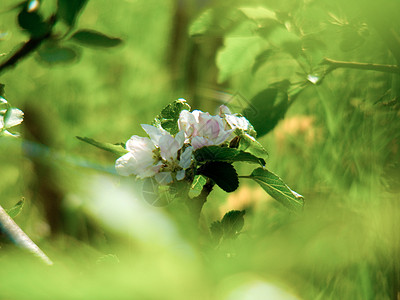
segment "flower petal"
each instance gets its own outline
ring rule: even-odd
[[[152,142],[149,138],[146,137],[142,137],[135,135],[128,140],[126,144],[126,148],[127,150],[132,152],[141,151],[145,151],[152,152],[155,148],[154,144]]]
[[[147,133],[154,144],[156,147],[157,145],[158,147],[160,138],[166,134],[169,134],[164,130],[151,125],[145,124],[141,124],[141,126],[144,130]]]
[[[22,124],[24,113],[19,109],[15,108],[11,108],[9,109],[8,109],[4,118],[4,128],[9,128],[20,124],[21,122]]]
[[[172,136],[168,134],[161,137],[159,143],[160,152],[161,156],[164,160],[171,161],[175,160],[177,157],[177,152],[180,148],[179,142],[175,140]]]
[[[192,157],[193,147],[189,146],[191,147],[187,147],[181,155],[179,164],[183,169],[187,169],[191,165]]]
[[[183,179],[184,179],[185,175],[185,170],[179,170],[176,174],[176,179],[179,181]]]

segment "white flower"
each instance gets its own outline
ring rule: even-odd
[[[150,139],[145,137],[140,137],[135,135],[130,138],[126,144],[126,148],[129,152],[121,157],[116,161],[116,169],[119,174],[124,176],[135,175],[140,178],[144,178],[153,176],[158,173],[162,166],[154,157],[153,151],[156,149],[154,143]]]
[[[228,107],[224,105],[221,105],[219,111],[220,109],[220,111],[219,115],[224,118],[224,119],[231,129],[240,129],[246,131],[252,130],[252,126],[248,120],[243,116],[236,114],[232,114]]]
[[[9,128],[16,126],[22,123],[24,114],[20,109],[14,108],[7,108],[9,109],[4,109],[0,110],[0,134],[12,136],[18,136],[17,134],[13,134],[8,131]],[[7,104],[7,102],[4,98],[0,97],[0,104]]]
[[[151,138],[134,136],[126,143],[126,148],[129,152],[116,160],[116,169],[119,174],[124,176],[135,175],[140,178],[153,177],[161,184],[168,184],[172,182],[174,173],[177,180],[182,180],[185,175],[185,169],[190,167],[192,155],[192,147],[187,147],[181,155],[179,162],[177,159],[179,150],[183,147],[185,136],[183,131],[177,133],[175,137],[163,129],[142,123],[142,127]]]
[[[233,130],[231,129],[226,130],[223,118],[217,115],[213,116],[207,113],[197,110],[190,112],[186,110],[183,110],[180,115],[178,122],[179,129],[185,133],[186,141],[191,143],[194,150],[198,149],[204,146],[219,145],[225,142],[230,136]]]

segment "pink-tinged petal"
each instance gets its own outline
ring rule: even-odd
[[[161,157],[165,160],[169,161],[174,160],[177,158],[177,152],[180,148],[178,141],[177,141],[170,135],[164,135],[164,136],[160,138],[160,142],[159,145]]]
[[[179,181],[183,179],[184,179],[185,175],[185,170],[181,170],[177,172],[176,175],[176,179]]]
[[[149,138],[145,137],[142,137],[134,135],[128,140],[126,144],[126,148],[127,150],[132,152],[143,151],[147,151],[152,152],[155,148],[154,144],[152,142]]]
[[[179,165],[184,169],[188,169],[191,164],[192,159],[193,147],[187,147],[181,155]]]
[[[213,145],[209,140],[204,137],[200,136],[197,136],[192,139],[192,146],[194,150],[196,150],[205,146]]]
[[[229,139],[233,132],[233,130],[229,130],[221,132],[219,136],[214,140],[215,145],[219,145],[223,143]]]
[[[194,131],[194,127],[197,122],[193,114],[186,110],[182,110],[184,111],[181,111],[178,121],[178,126],[180,131],[184,131],[185,135],[186,138],[190,137],[193,133]]]
[[[231,113],[230,109],[226,106],[225,105],[221,105],[219,108],[219,114],[221,117],[225,114],[231,114]]]
[[[154,176],[157,182],[162,185],[166,185],[172,182],[173,180],[171,173],[172,172],[162,172],[158,173]]]
[[[166,134],[168,134],[168,132],[164,130],[151,125],[145,124],[141,124],[141,126],[148,135],[156,147],[157,145],[158,147],[160,138]]]

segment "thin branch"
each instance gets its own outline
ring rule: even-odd
[[[325,58],[321,64],[327,65],[330,67],[326,73],[325,75],[329,73],[338,68],[349,68],[354,69],[367,70],[383,72],[389,73],[400,74],[400,70],[399,66],[395,65],[390,65],[376,64],[368,63],[350,62],[338,61],[326,58]]]
[[[35,38],[31,37],[27,42],[23,44],[23,46],[16,51],[13,55],[0,65],[0,74],[5,70],[8,68],[13,67],[22,59],[27,57],[30,53],[34,52],[42,43],[44,41],[50,37],[51,36],[53,27],[56,21],[56,15],[52,15],[47,22],[49,24],[49,28],[47,32],[41,36]]]
[[[52,266],[53,263],[41,249],[29,238],[26,234],[14,221],[6,212],[0,205],[0,227],[5,234],[17,245],[27,250],[33,254],[38,257],[45,263]]]

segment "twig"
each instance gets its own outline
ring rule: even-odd
[[[388,65],[378,64],[368,63],[350,62],[338,61],[326,58],[325,58],[321,64],[326,65],[330,67],[326,73],[325,75],[329,73],[338,68],[348,68],[364,70],[369,70],[389,73],[400,74],[400,70],[399,66],[395,65]]]
[[[6,212],[0,205],[0,227],[9,238],[17,245],[27,250],[33,254],[38,257],[45,263],[52,266],[53,263],[41,249],[29,238],[26,234],[14,221]]]
[[[56,15],[52,15],[47,22],[49,24],[49,28],[46,33],[45,33],[39,37],[32,37],[8,59],[0,65],[0,74],[7,68],[15,66],[18,61],[26,57],[40,46],[42,42],[49,38],[51,36],[53,27],[56,21]]]

